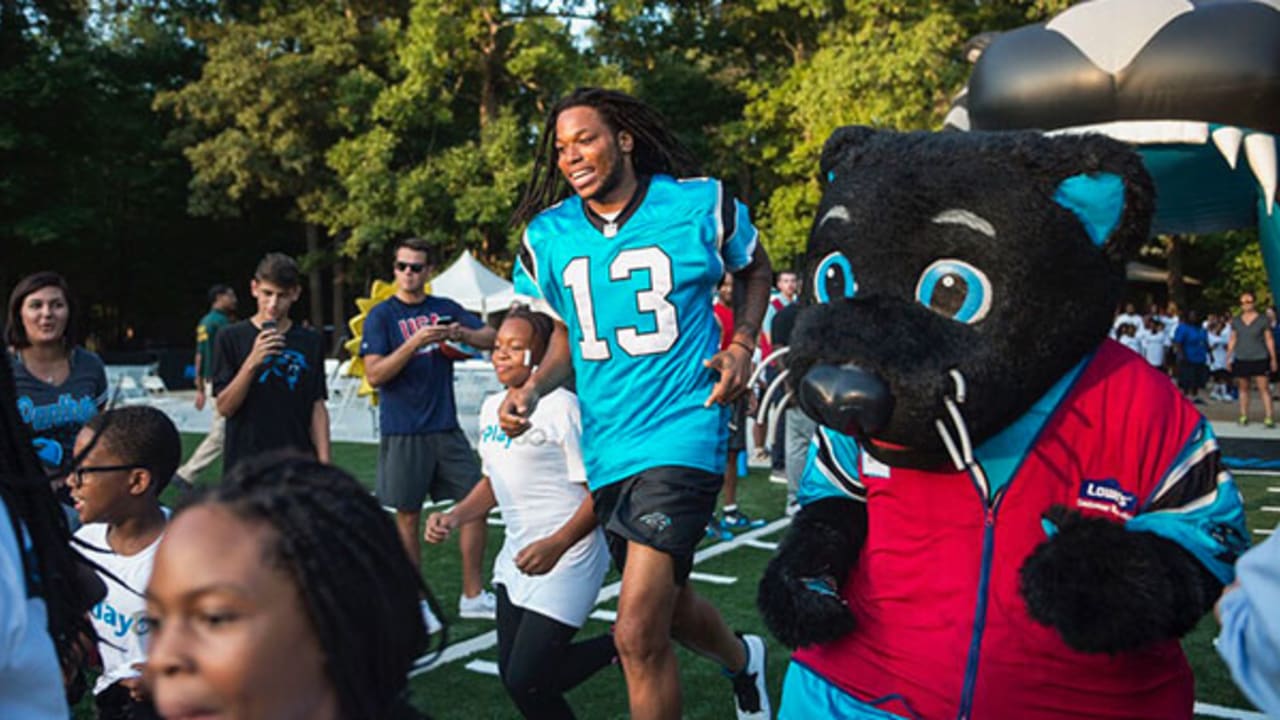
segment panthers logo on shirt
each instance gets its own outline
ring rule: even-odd
[[[298,382],[308,369],[308,364],[304,355],[296,350],[288,349],[270,356],[264,364],[264,368],[258,378],[258,383],[263,384],[273,377],[283,379],[291,391],[296,389]]]

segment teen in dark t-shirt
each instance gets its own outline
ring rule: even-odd
[[[243,459],[272,449],[293,448],[329,463],[330,453],[322,339],[317,332],[292,324],[287,311],[300,294],[298,267],[290,257],[272,252],[259,265],[251,286],[258,310],[252,318],[229,326],[217,334],[213,360],[213,385],[218,411],[227,418],[224,452],[224,474]]]

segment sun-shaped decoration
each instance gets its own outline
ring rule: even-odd
[[[378,405],[378,391],[370,385],[365,374],[363,359],[360,355],[360,349],[363,337],[363,325],[372,308],[393,296],[396,290],[396,285],[376,278],[371,285],[369,296],[357,298],[355,302],[359,310],[358,314],[349,320],[351,339],[346,342],[344,346],[351,358],[347,375],[361,378],[361,383],[357,393],[358,396],[368,396],[372,405]],[[429,294],[431,289],[428,282],[424,287],[424,291]]]

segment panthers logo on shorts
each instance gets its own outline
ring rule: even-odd
[[[669,516],[661,512],[651,512],[640,517],[638,520],[656,533],[660,533],[671,526],[671,520]]]

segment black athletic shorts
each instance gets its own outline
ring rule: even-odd
[[[1269,359],[1252,360],[1242,360],[1236,359],[1232,368],[1232,373],[1235,378],[1239,378],[1246,379],[1256,377],[1267,377],[1270,369],[1270,363]]]
[[[680,466],[662,466],[646,470],[593,492],[595,511],[600,527],[604,529],[612,559],[620,571],[625,567],[627,544],[632,541],[654,548],[673,557],[674,584],[682,586],[687,582],[696,548],[705,535],[705,529],[713,514],[717,497],[723,478],[721,474]]]

